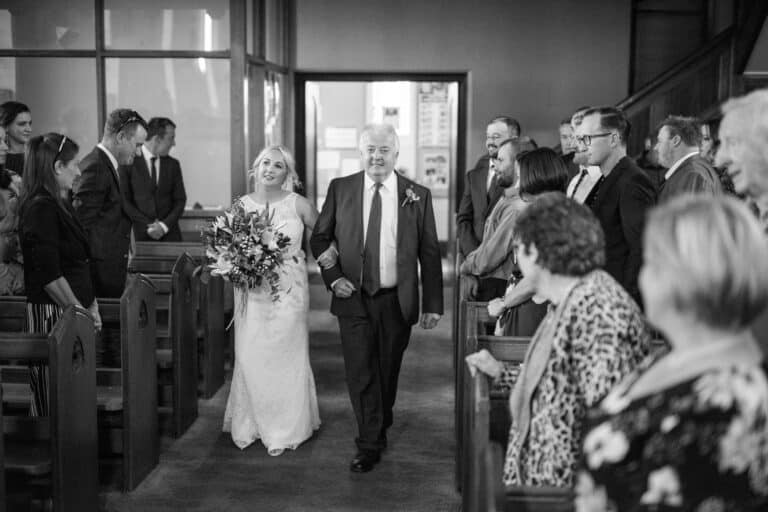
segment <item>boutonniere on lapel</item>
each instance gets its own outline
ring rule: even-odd
[[[401,204],[401,208],[409,204],[412,204],[419,201],[420,197],[414,191],[412,185],[405,189],[405,198]]]

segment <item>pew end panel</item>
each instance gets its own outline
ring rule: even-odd
[[[120,322],[121,330],[122,384],[125,403],[123,414],[123,450],[124,456],[123,479],[123,489],[127,491],[135,488],[159,462],[160,445],[158,431],[156,338],[156,322],[155,289],[148,277],[140,274],[132,274],[128,280],[128,286],[120,301]]]
[[[5,446],[5,470],[11,473],[37,476],[48,468],[50,474],[52,502],[55,510],[96,510],[98,506],[98,467],[96,402],[95,335],[92,321],[87,311],[80,307],[72,306],[67,309],[49,334],[0,333],[0,359],[10,359],[33,362],[45,362],[49,368],[49,393],[50,417],[2,418]]]
[[[185,432],[198,416],[197,390],[197,334],[194,319],[197,288],[193,276],[195,265],[191,257],[186,253],[178,258],[173,270],[172,277],[171,312],[169,328],[171,337],[173,364],[173,430],[176,438]]]

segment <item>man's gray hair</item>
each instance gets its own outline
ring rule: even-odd
[[[379,133],[383,133],[392,138],[394,146],[395,153],[399,153],[400,145],[399,138],[395,129],[391,124],[385,123],[372,123],[366,125],[362,131],[359,140],[359,148],[362,152],[366,141],[367,141],[370,134],[375,132]]]

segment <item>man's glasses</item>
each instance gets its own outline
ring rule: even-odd
[[[594,138],[609,136],[613,134],[613,132],[605,132],[601,133],[579,136],[575,136],[574,138],[578,143],[586,146],[590,146]]]
[[[114,131],[115,134],[119,133],[123,129],[128,125],[135,122],[141,124],[142,120],[136,112],[132,112],[128,118],[124,121],[119,124]]]

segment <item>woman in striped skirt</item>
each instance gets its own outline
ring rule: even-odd
[[[80,174],[77,156],[79,146],[66,136],[54,132],[31,138],[28,146],[23,178],[20,206],[19,235],[22,248],[27,299],[27,331],[37,333],[49,333],[67,306],[75,304],[88,308],[93,318],[96,329],[100,329],[101,321],[91,279],[89,247],[86,234],[75,216],[69,200],[73,182]],[[48,380],[46,366],[31,366],[30,383],[33,392],[32,415],[48,416]]]

